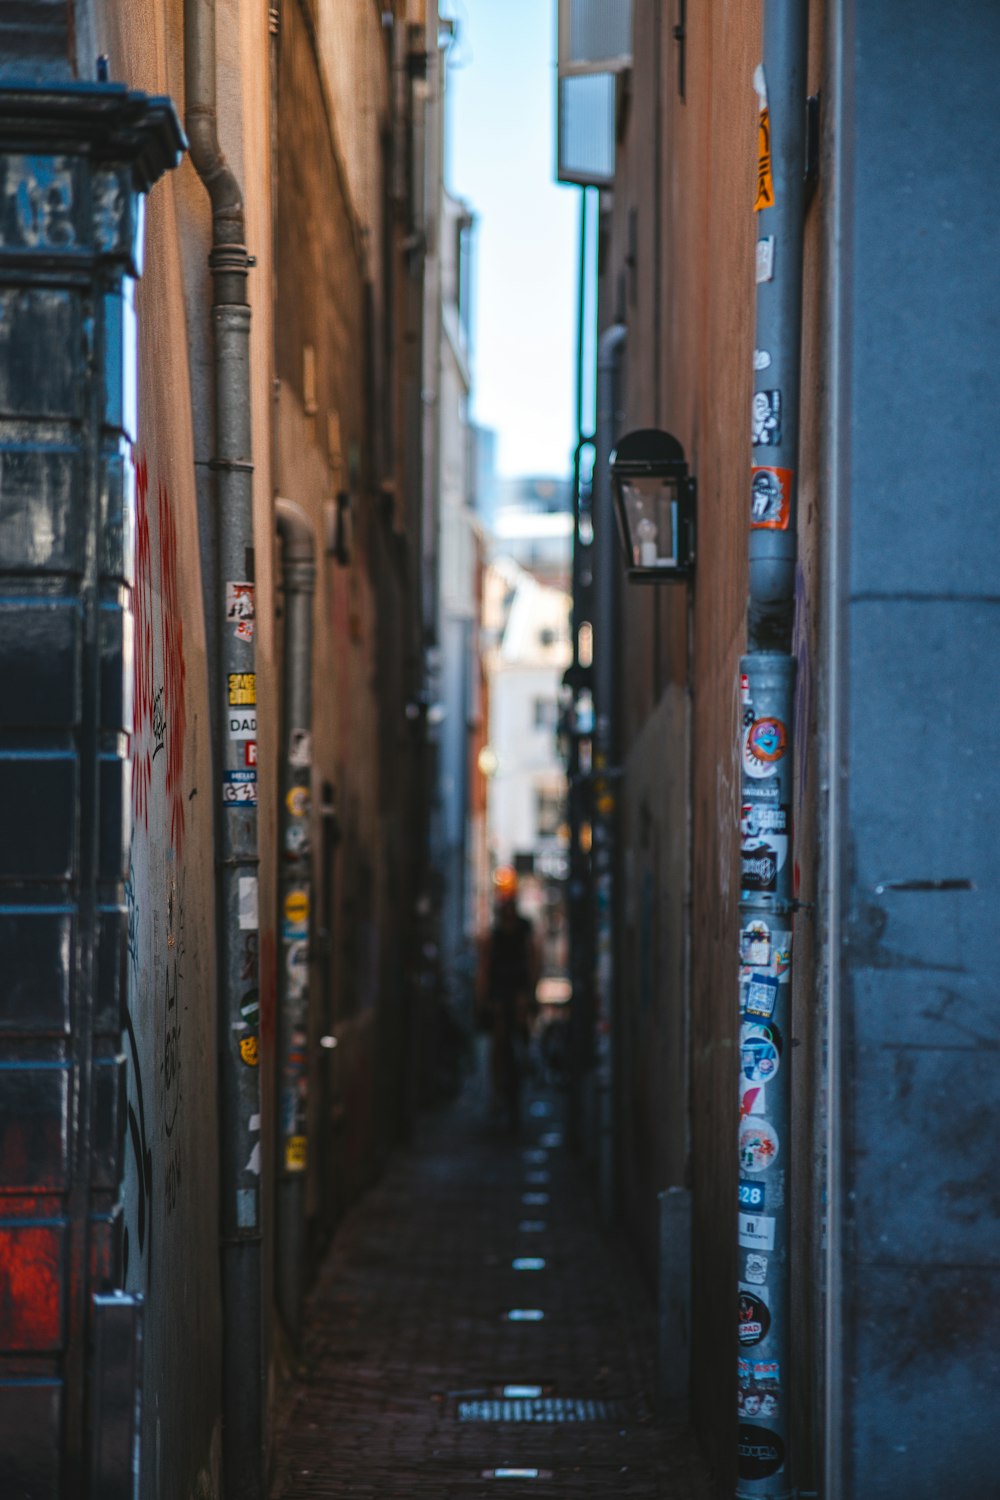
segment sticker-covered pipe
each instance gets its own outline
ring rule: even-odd
[[[293,1346],[298,1346],[301,1330],[305,1230],[307,1047],[312,890],[311,871],[311,817],[313,606],[316,574],[314,533],[302,509],[292,502],[278,498],[275,508],[277,528],[282,545],[281,586],[284,598],[283,699],[281,738],[280,872],[278,886],[280,944],[278,970],[277,1065],[278,1122],[275,1255],[277,1303]]]
[[[738,1287],[738,1496],[774,1499],[792,1495],[788,1458],[789,1350],[789,1215],[792,908],[792,815],[794,659],[784,654],[759,652],[742,657],[740,689],[741,834],[740,847],[741,876],[739,960]]]
[[[758,166],[753,207],[756,221],[756,318],[749,487],[749,571],[748,654],[741,660],[739,750],[741,764],[739,954],[737,1309],[738,1500],[789,1500],[795,1493],[791,1445],[790,1214],[793,889],[794,659],[790,654],[795,597],[806,143],[807,0],[766,0],[763,57],[753,76],[758,116]]]
[[[764,61],[754,73],[758,115],[758,163],[754,207],[756,226],[756,325],[751,426],[752,459],[749,480],[749,649],[788,650],[791,637],[797,543],[797,484],[802,312],[802,249],[805,200],[807,15],[805,0],[766,6],[764,29]]]
[[[217,127],[216,0],[184,0],[185,123],[193,163],[208,193],[212,211],[212,243],[209,260],[213,284],[211,319],[214,339],[215,433],[211,466],[215,483],[217,649],[214,676],[219,730],[216,741],[216,860],[217,872],[220,1222],[223,1338],[223,1455],[225,1495],[243,1500],[260,1500],[264,1492],[263,1345],[259,1028],[256,676],[250,388],[250,311],[246,285],[249,266],[242,192],[220,146]]]

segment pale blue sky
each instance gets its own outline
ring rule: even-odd
[[[474,281],[474,418],[498,432],[498,471],[504,475],[569,473],[573,446],[579,189],[557,186],[554,178],[555,0],[442,0],[441,11],[455,17],[459,31],[449,71],[449,134],[446,175],[449,189],[468,200],[477,217]]]

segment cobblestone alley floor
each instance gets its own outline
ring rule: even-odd
[[[691,1438],[653,1423],[653,1315],[624,1250],[609,1245],[598,1229],[590,1193],[564,1140],[560,1097],[534,1094],[517,1140],[483,1119],[480,1105],[464,1101],[422,1122],[415,1145],[399,1153],[383,1179],[343,1222],[309,1302],[301,1369],[278,1437],[273,1500],[379,1496],[379,1500],[466,1500],[514,1493],[539,1500],[580,1500],[595,1495],[634,1500],[708,1500],[710,1487]]]

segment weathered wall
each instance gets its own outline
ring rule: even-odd
[[[655,1279],[657,1189],[687,1183],[694,1192],[694,1418],[726,1489],[735,1468],[735,1360],[736,1067],[739,873],[738,657],[745,648],[747,521],[745,504],[755,304],[753,186],[756,161],[754,67],[760,59],[761,7],[721,4],[689,10],[681,97],[680,50],[657,4],[636,0],[634,58],[602,270],[602,319],[627,323],[621,428],[662,425],[679,438],[698,482],[698,557],[691,586],[625,590],[621,655],[627,671],[623,686],[623,960],[620,995],[622,1181],[627,1214],[651,1282]],[[816,199],[807,230],[800,559],[794,652],[799,660],[796,887],[805,902],[815,892],[815,694],[819,245]],[[796,1244],[795,1325],[802,1330],[792,1379],[800,1392],[799,1439],[807,1481],[821,1344],[815,1275],[818,1241],[813,946],[809,916],[797,918],[793,1182]],[[822,46],[822,10],[814,4],[810,91],[817,88]]]
[[[214,1496],[219,1483],[220,1327],[214,818],[219,813],[211,743],[214,692],[207,651],[216,629],[202,590],[214,599],[211,553],[199,544],[210,516],[213,382],[207,258],[211,233],[207,196],[189,161],[153,194],[148,206],[145,271],[136,296],[139,337],[137,479],[135,697],[129,914],[128,1129],[126,1147],[126,1285],[146,1294],[141,1492],[151,1497]],[[259,263],[250,280],[257,528],[263,511],[269,536],[270,305],[266,31],[263,18],[222,4],[219,8],[220,133],[233,166],[246,188],[248,242]],[[149,2],[97,7],[96,33],[113,77],[183,103],[182,4]],[[264,1055],[273,1026],[274,800],[263,780],[260,803],[260,933],[248,936],[248,965],[260,958]],[[259,752],[261,764],[273,764],[275,738],[269,555],[256,547]]]
[[[329,959],[312,967],[311,1135],[317,1144],[309,1166],[309,1213],[330,1221],[369,1179],[399,1120],[403,1103],[393,1046],[402,975],[398,945],[389,946],[390,921],[403,915],[398,830],[407,785],[395,762],[404,731],[402,672],[406,649],[398,627],[403,579],[401,550],[392,530],[392,511],[381,500],[369,396],[372,363],[382,330],[373,285],[381,280],[382,226],[381,138],[387,83],[387,51],[374,7],[355,5],[351,21],[320,4],[315,26],[308,8],[290,3],[282,13],[278,91],[276,262],[276,371],[280,383],[275,430],[277,491],[304,507],[317,537],[314,679],[313,801],[318,808],[324,787],[333,788],[340,833],[340,845],[325,858],[319,837],[314,848],[316,919],[330,935]],[[339,489],[351,491],[354,542],[349,566],[340,567],[325,552],[327,509]],[[320,40],[333,31],[347,50],[332,55]],[[328,1031],[338,1046],[322,1050],[317,1037]]]

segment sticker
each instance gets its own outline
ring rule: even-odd
[[[751,471],[751,529],[787,530],[789,526],[793,471],[789,469],[769,466],[752,466]]]
[[[778,943],[775,948],[774,955],[775,972],[778,977],[782,977],[790,972],[792,959],[791,934],[780,934]]]
[[[250,582],[242,582],[226,581],[226,620],[234,625],[234,633],[237,638],[250,643],[254,637],[255,603],[254,583]]]
[[[240,1038],[239,1048],[242,1061],[249,1067],[257,1067],[259,1063],[259,1049],[258,1038],[256,1034]]]
[[[742,1092],[739,1118],[741,1122],[751,1115],[758,1115],[766,1113],[766,1100],[764,1086],[756,1085]],[[760,1208],[763,1204],[763,1198],[752,1205]]]
[[[258,930],[258,878],[254,876],[240,876],[238,882],[238,921],[240,930]]]
[[[758,156],[756,190],[754,212],[773,206],[775,201],[772,171],[770,130],[768,101],[765,75],[763,65],[758,64],[754,71],[753,82],[758,98]]]
[[[746,674],[740,674],[740,700],[742,704],[747,705],[750,701],[749,676]]]
[[[256,682],[255,673],[250,672],[228,674],[228,706],[233,707],[256,706]]]
[[[741,802],[774,803],[779,802],[780,789],[777,783],[771,783],[756,779],[749,782],[744,782],[741,788]],[[749,728],[753,722],[752,710],[744,720],[745,727]]]
[[[307,846],[308,832],[307,824],[300,821],[288,825],[285,834],[285,848],[287,852],[297,856],[304,854]]]
[[[753,356],[753,368],[756,373],[770,368],[772,362],[770,353],[764,350],[755,349]]]
[[[751,1379],[744,1385],[741,1375],[737,1393],[737,1414],[752,1418],[776,1418],[779,1414],[780,1403],[779,1393],[770,1389],[758,1390]]]
[[[765,841],[756,846],[741,849],[741,892],[745,894],[755,892],[775,892],[778,869],[778,853]]]
[[[773,1022],[746,1021],[741,1025],[740,1038],[740,1047],[742,1074],[748,1084],[766,1084],[772,1081],[779,1071],[781,1056],[782,1040],[779,1030]]]
[[[785,1461],[784,1445],[780,1436],[771,1429],[740,1423],[738,1427],[738,1473],[740,1478],[750,1481],[768,1478],[781,1470]]]
[[[738,1213],[738,1243],[742,1248],[759,1250],[772,1251],[774,1247],[775,1217],[750,1214]]]
[[[777,1133],[769,1121],[755,1118],[743,1122],[739,1130],[739,1162],[742,1171],[751,1174],[762,1173],[772,1166],[778,1155],[779,1145]],[[768,1250],[774,1246],[767,1245]]]
[[[766,1281],[768,1266],[768,1259],[766,1255],[753,1252],[748,1252],[746,1259],[744,1277],[747,1282],[763,1285]]]
[[[259,1024],[259,996],[256,988],[248,991],[240,1005],[240,1013],[242,1020],[246,1025],[256,1029]]]
[[[779,446],[781,439],[781,391],[776,389],[755,392],[752,399],[752,446]]]
[[[739,1184],[739,1201],[740,1207],[758,1211],[764,1208],[766,1203],[766,1187],[764,1183],[741,1180]]]
[[[769,1310],[761,1296],[745,1292],[740,1294],[738,1301],[738,1337],[741,1347],[752,1347],[758,1344],[767,1336],[771,1322]]]
[[[748,775],[754,778],[768,778],[775,775],[778,763],[784,755],[787,748],[787,732],[782,722],[775,717],[763,717],[753,721],[747,730],[744,742],[743,757],[743,766]]]
[[[773,1013],[777,997],[779,981],[775,976],[753,972],[748,986],[745,1007],[747,1014],[770,1019]]]
[[[743,964],[764,967],[769,966],[771,950],[771,935],[769,926],[763,920],[754,920],[746,925],[740,932],[740,959]]]
[[[310,805],[310,794],[308,788],[301,786],[293,786],[286,794],[286,806],[290,814],[294,817],[304,817],[308,814]]]
[[[289,743],[288,760],[290,765],[296,768],[308,768],[311,764],[312,757],[311,746],[311,732],[304,729],[296,729],[291,731]]]
[[[255,709],[237,710],[230,709],[227,714],[228,732],[230,739],[235,740],[256,742],[257,734],[257,717]]]
[[[230,806],[250,805],[257,806],[257,774],[255,769],[223,771],[223,782],[222,791],[224,804]]]
[[[771,838],[775,844],[780,843],[780,838],[774,835],[788,834],[789,828],[789,808],[783,802],[775,808],[774,802],[765,806],[759,802],[742,802],[739,812],[739,834],[745,843],[752,843],[760,838]]]
[[[774,253],[775,243],[774,236],[768,236],[758,239],[756,246],[755,279],[757,284],[767,283],[773,280],[774,274]]]
[[[310,908],[309,895],[305,889],[297,888],[287,892],[284,903],[285,936],[305,936],[306,932]]]
[[[257,742],[254,740],[248,740],[243,742],[244,754],[244,765],[247,767],[256,767],[257,763]]]
[[[304,1171],[307,1164],[307,1141],[305,1135],[293,1135],[286,1140],[284,1154],[285,1168],[289,1171]]]

